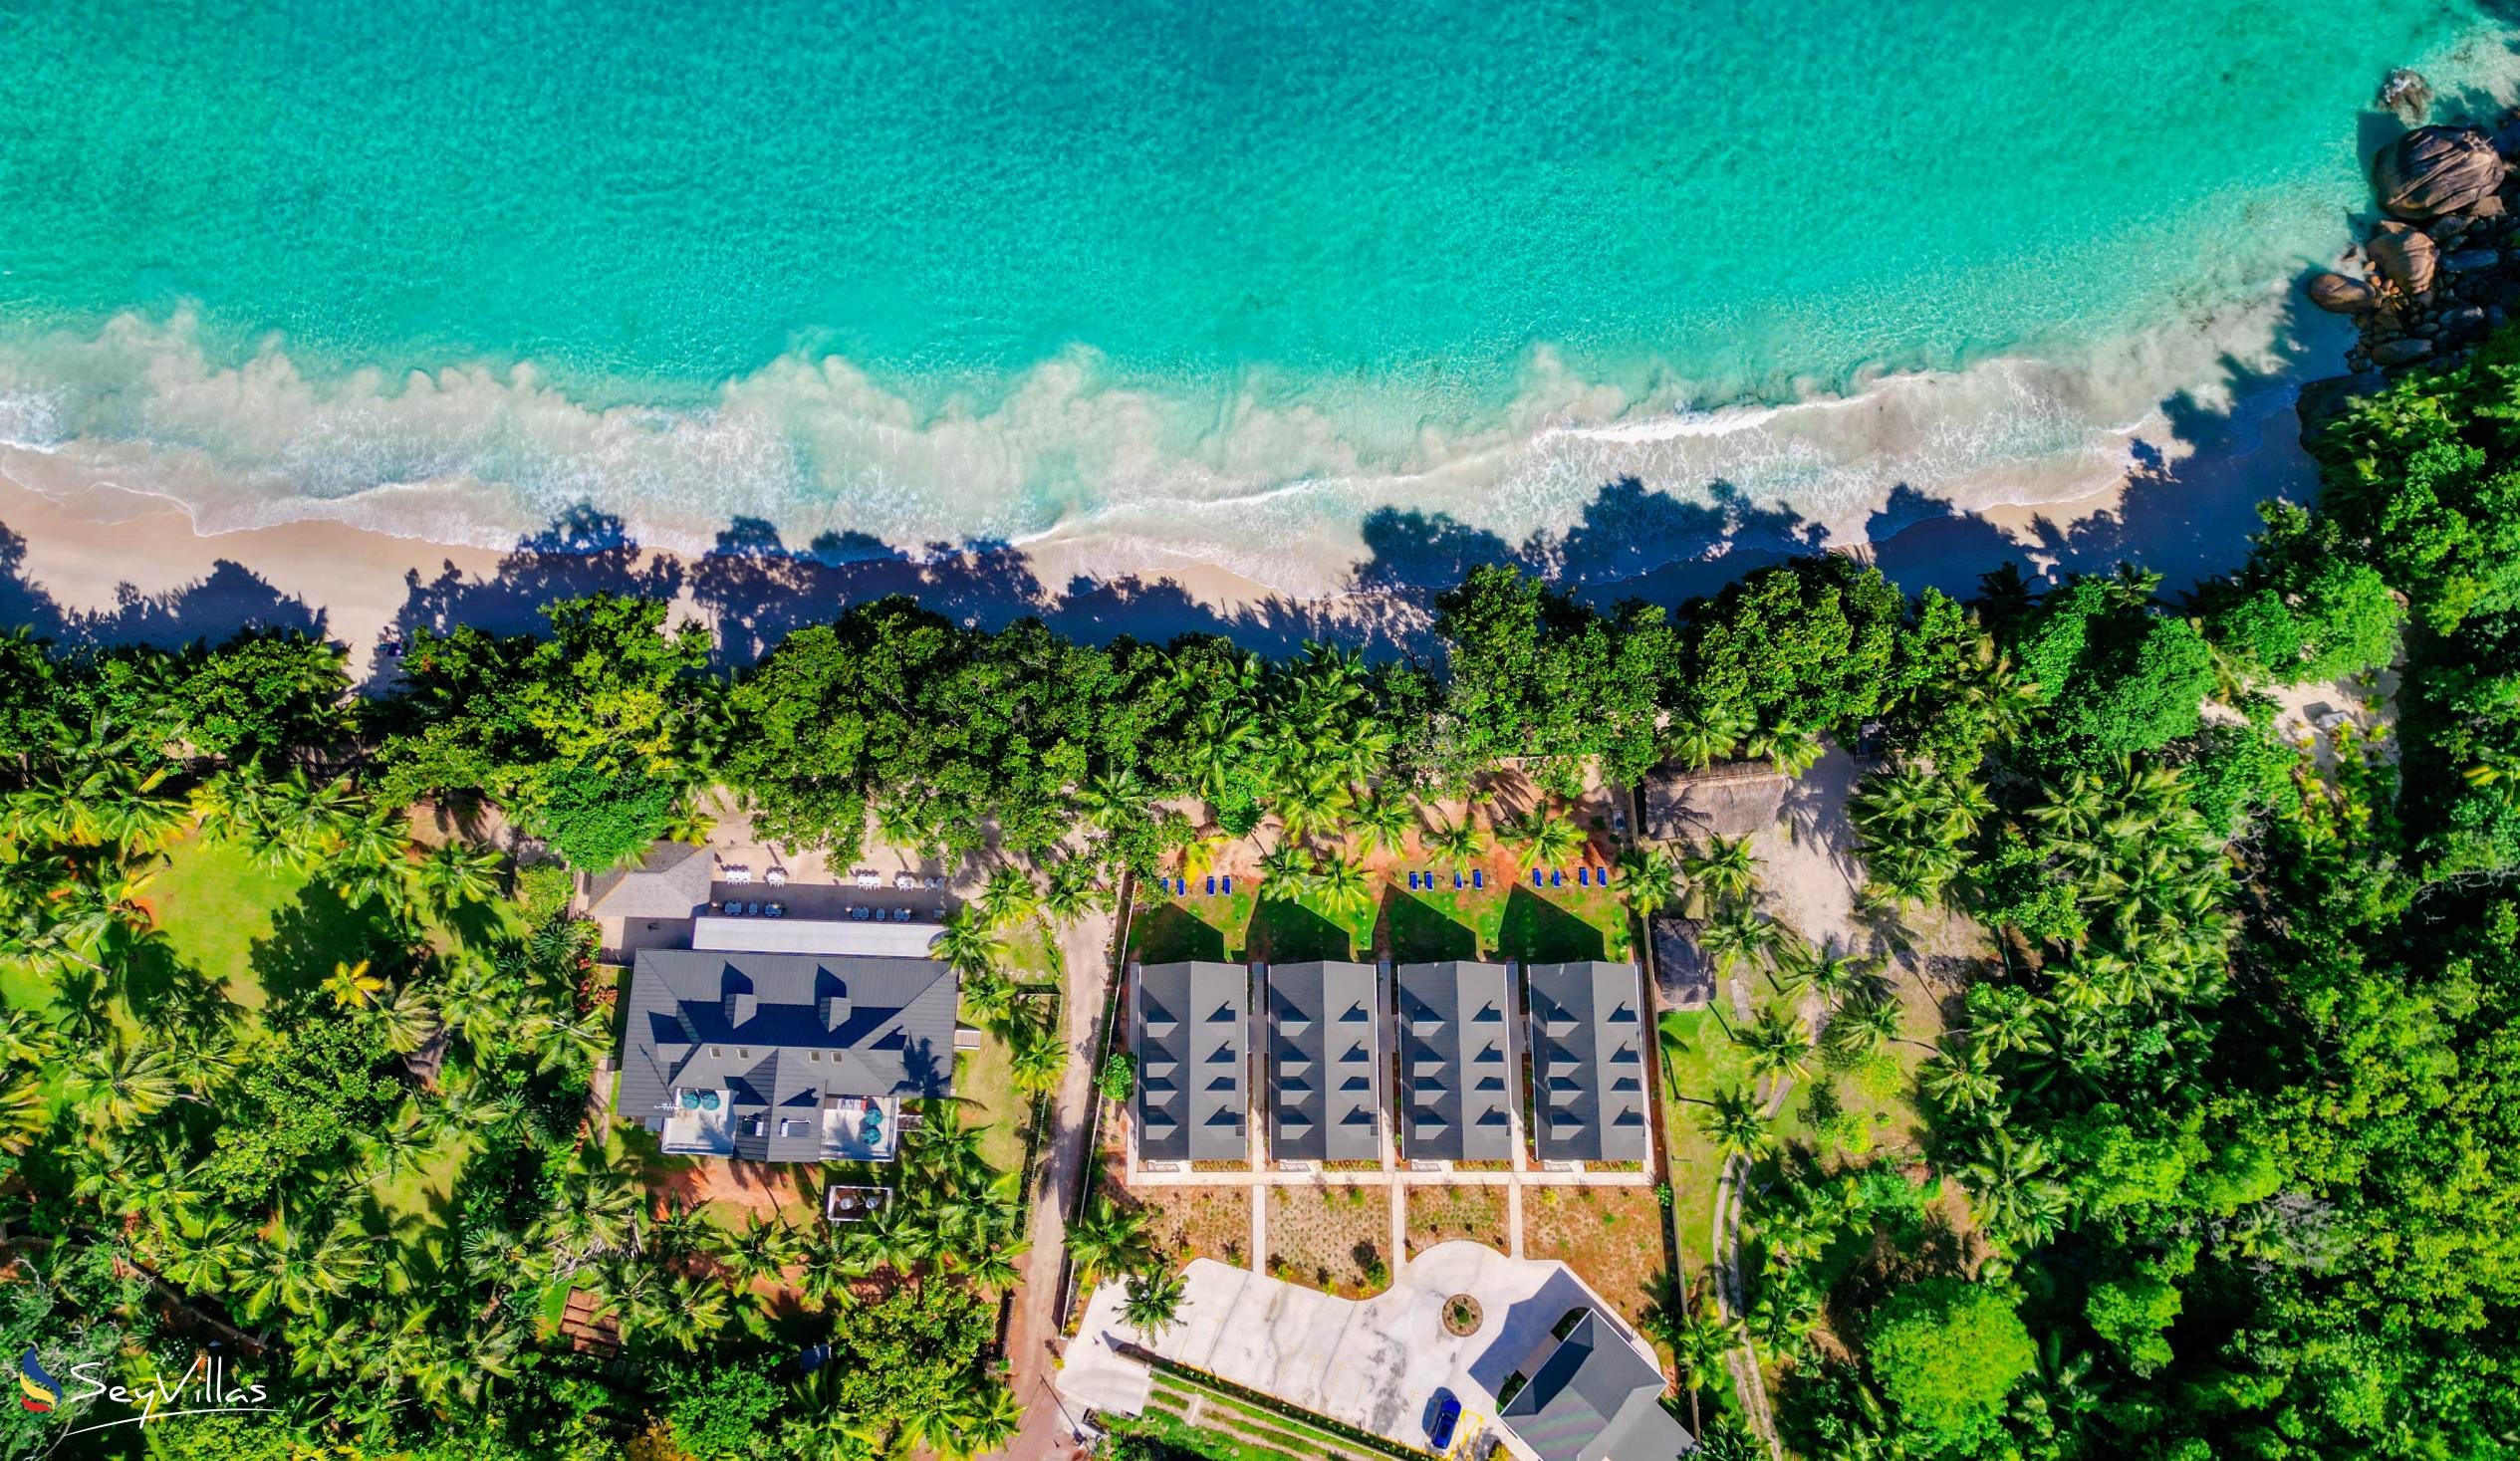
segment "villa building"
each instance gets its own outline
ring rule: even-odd
[[[1282,1162],[1375,1162],[1381,1157],[1383,1074],[1387,1054],[1382,972],[1372,964],[1319,961],[1271,966],[1265,976],[1271,1157]]]
[[[1665,1382],[1659,1367],[1624,1339],[1598,1310],[1588,1306],[1570,1312],[1526,1352],[1502,1387],[1499,1420],[1542,1461],[1671,1461],[1696,1447],[1689,1433],[1659,1404]]]
[[[1512,1159],[1514,1093],[1520,1084],[1510,970],[1500,963],[1460,962],[1401,965],[1396,972],[1398,1049],[1402,1087],[1401,1155],[1410,1160],[1502,1162]]]
[[[1635,964],[1589,961],[1533,965],[1526,968],[1533,1095],[1533,1148],[1543,1161],[1643,1162],[1650,1156],[1650,1132],[1645,1109],[1644,1045],[1640,975]]]
[[[1132,1122],[1137,1157],[1142,1162],[1244,1161],[1249,1157],[1247,1077],[1250,976],[1244,965],[1194,961],[1132,968],[1131,1035],[1137,1068]]]
[[[620,1114],[642,1123],[668,1152],[774,1162],[891,1159],[896,1149],[901,1102],[948,1096],[953,1079],[958,981],[948,964],[926,959],[702,949],[647,949],[637,952],[627,996],[628,1022],[619,1098]]]

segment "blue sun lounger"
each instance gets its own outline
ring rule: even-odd
[[[1546,881],[1543,869],[1534,866],[1531,876],[1535,887],[1546,887]]]
[[[1420,887],[1419,875],[1416,871],[1412,870],[1408,874],[1408,887],[1412,890],[1416,890]]]
[[[1453,885],[1456,890],[1460,889],[1463,885],[1462,875],[1457,870],[1453,875]]]
[[[1579,885],[1590,886],[1590,868],[1580,866],[1578,872]]]
[[[1212,875],[1208,875],[1205,880],[1205,889],[1208,895],[1213,895],[1216,890],[1216,878]]]
[[[1551,869],[1550,876],[1550,886],[1563,886],[1563,869]]]
[[[1471,882],[1474,887],[1484,889],[1483,870],[1474,869],[1471,874]],[[1456,885],[1458,885],[1458,874],[1456,874]]]
[[[1220,881],[1220,890],[1225,894],[1230,895],[1233,891],[1231,875],[1224,875]]]

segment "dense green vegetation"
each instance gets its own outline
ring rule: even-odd
[[[2317,512],[2273,508],[2251,565],[2173,607],[2140,566],[2036,591],[2007,572],[1966,605],[1828,556],[1757,571],[1709,601],[1601,614],[1510,569],[1481,569],[1437,601],[1441,662],[1369,665],[1330,648],[1271,664],[1213,638],[1083,647],[1029,622],[981,633],[896,599],[855,606],[729,680],[659,604],[601,597],[550,606],[548,635],[418,634],[396,694],[351,703],[334,649],[278,635],[183,651],[76,651],[0,637],[5,1029],[0,1029],[0,1200],[16,1275],[0,1291],[12,1328],[82,1354],[223,1333],[289,1385],[282,1418],[187,1431],[190,1455],[274,1455],[295,1435],[428,1454],[610,1457],[641,1433],[690,1456],[863,1455],[994,1445],[1015,1405],[989,1378],[987,1291],[1012,1280],[1020,1197],[949,1113],[917,1132],[893,1210],[845,1234],[722,1233],[642,1186],[634,1159],[580,1121],[606,1012],[576,924],[509,896],[497,858],[412,842],[407,806],[494,807],[579,867],[602,868],[698,827],[713,789],[743,798],[768,836],[849,853],[868,836],[948,853],[1019,853],[946,936],[974,1016],[1004,1035],[1025,1089],[1056,1081],[1060,1046],[1040,1006],[999,973],[1008,933],[1093,906],[1117,873],[1264,829],[1272,906],[1362,919],[1361,850],[1415,836],[1436,859],[1476,857],[1484,833],[1422,813],[1512,758],[1549,789],[1747,754],[1803,770],[1829,738],[1883,748],[1854,808],[1877,928],[1947,908],[1987,929],[1991,958],[1945,1011],[1949,1034],[1915,1073],[1927,1174],[1867,1162],[1865,1141],[1779,1142],[1758,1106],[1808,1070],[1903,1073],[1881,1053],[1899,1028],[1877,959],[1793,939],[1759,915],[1746,843],[1624,856],[1623,895],[1701,918],[1706,951],[1778,992],[1733,1039],[1743,1080],[1693,1117],[1713,1149],[1754,1167],[1746,1325],[1675,1292],[1660,1321],[1709,1432],[1737,1451],[1723,1355],[1745,1337],[1771,1371],[1784,1438],[1805,1456],[2485,1457],[2520,1434],[2520,365],[2504,346],[2361,404],[2319,441],[2331,488]],[[246,953],[253,990],[156,920],[147,879],[184,839],[285,871],[290,901]],[[2326,770],[2274,738],[2272,692],[2396,662],[2403,766],[2346,734]],[[1179,1303],[1130,1213],[1099,1206],[1071,1237],[1085,1273],[1127,1278],[1128,1324],[1160,1333]],[[571,1289],[618,1326],[628,1376],[553,1333]],[[1545,806],[1499,829],[1544,861],[1580,835]],[[45,1424],[20,1412],[0,1432],[19,1454]],[[1132,1436],[1142,1455],[1184,1444],[1153,1426]]]

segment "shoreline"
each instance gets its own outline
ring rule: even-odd
[[[729,662],[749,662],[794,627],[829,620],[849,603],[900,592],[955,619],[989,628],[1031,614],[1088,641],[1216,631],[1263,652],[1286,653],[1308,638],[1330,638],[1373,650],[1424,647],[1431,596],[1478,562],[1523,562],[1598,605],[1636,598],[1670,607],[1793,554],[1825,547],[1867,558],[1912,595],[1928,585],[1965,598],[1980,575],[2011,559],[2033,574],[2107,570],[2122,558],[2143,561],[2173,590],[2241,563],[2262,498],[2307,499],[2317,487],[2291,405],[2303,379],[2335,368],[2315,344],[2233,400],[2230,412],[2169,410],[2165,445],[2131,433],[2135,469],[2103,489],[2058,501],[1973,507],[1896,488],[1855,532],[1771,513],[1769,542],[1742,532],[1742,504],[1697,505],[1630,483],[1606,486],[1595,507],[1644,512],[1671,535],[1654,561],[1617,572],[1633,540],[1599,558],[1600,574],[1579,558],[1578,532],[1513,547],[1494,534],[1440,515],[1395,515],[1369,560],[1353,565],[1348,593],[1295,598],[1223,567],[1146,544],[1147,566],[1120,577],[1078,572],[1056,547],[979,546],[923,559],[881,548],[838,564],[743,540],[740,523],[721,536],[721,551],[693,557],[638,547],[599,513],[583,509],[509,552],[408,538],[320,519],[201,535],[175,501],[105,484],[77,486],[84,513],[0,470],[0,618],[72,641],[180,643],[262,622],[321,632],[349,646],[355,680],[378,671],[377,646],[420,625],[536,628],[541,602],[606,589],[662,596],[712,627]],[[1691,555],[1690,528],[1714,529]]]

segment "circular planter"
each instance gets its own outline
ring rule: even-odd
[[[1457,1338],[1465,1338],[1476,1334],[1482,1326],[1483,1316],[1478,1302],[1467,1295],[1454,1295],[1445,1301],[1442,1311],[1442,1324],[1447,1334]]]

